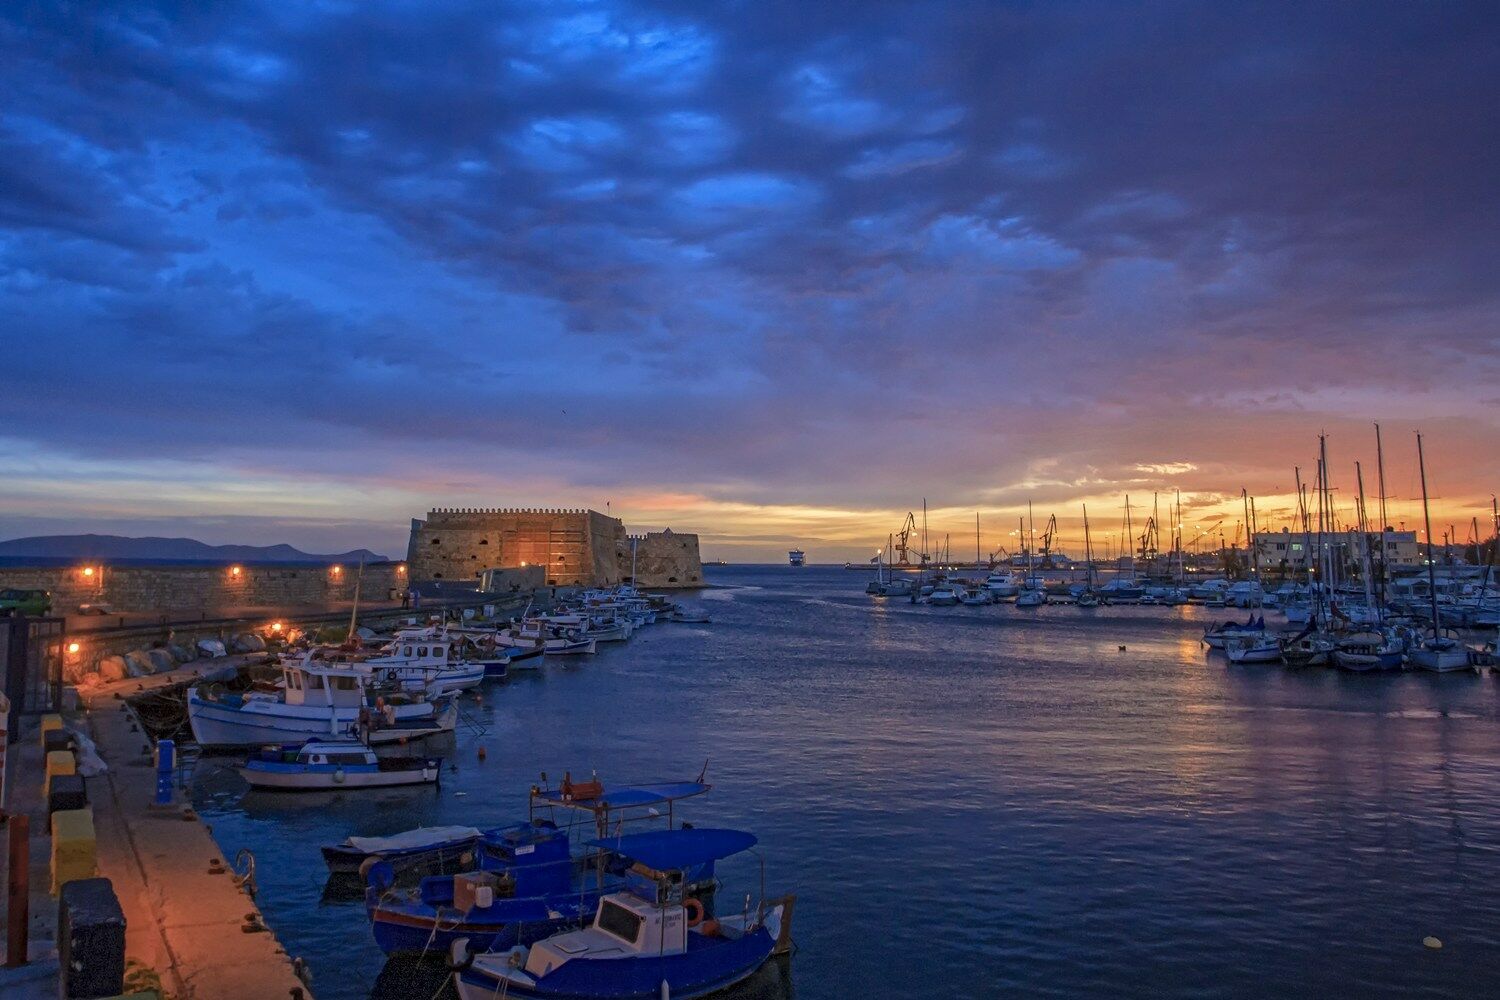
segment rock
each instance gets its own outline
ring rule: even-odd
[[[187,663],[197,658],[197,654],[195,650],[188,646],[176,643],[167,647],[178,663]]]
[[[262,637],[253,633],[245,633],[235,637],[233,641],[233,647],[236,652],[242,653],[260,652],[266,650],[266,643]]]
[[[113,655],[102,658],[99,663],[99,675],[105,681],[120,681],[130,674],[125,659],[118,655]]]
[[[199,639],[196,644],[198,651],[204,656],[208,658],[216,658],[226,656],[226,650],[223,642],[215,639]]]
[[[128,675],[134,677],[147,676],[155,672],[155,665],[145,650],[133,650],[126,654],[125,658]]]
[[[355,633],[362,639],[368,640],[376,638],[376,633],[371,629],[365,626],[359,626]]]
[[[155,673],[167,672],[176,668],[178,662],[170,650],[165,648],[154,648],[146,652],[153,664]]]

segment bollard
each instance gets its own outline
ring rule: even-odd
[[[29,919],[29,816],[18,812],[7,819],[8,835],[8,865],[7,906],[8,922],[6,967],[19,967],[27,963]]]
[[[175,765],[175,742],[169,739],[162,739],[157,741],[156,754],[157,785],[154,804],[158,806],[171,806],[173,799],[173,773]]]
[[[104,878],[90,878],[68,882],[62,888],[59,902],[58,923],[59,963],[61,967],[60,997],[70,999],[116,997],[124,992],[125,949],[126,921],[111,882]]]

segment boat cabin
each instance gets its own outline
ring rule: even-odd
[[[684,905],[658,906],[629,892],[618,892],[601,897],[592,925],[579,930],[554,936],[531,946],[525,968],[528,974],[539,978],[571,960],[621,958],[642,955],[662,956],[682,954],[688,950],[688,919]]]
[[[311,653],[300,662],[283,664],[283,680],[285,703],[290,706],[303,706],[360,708],[365,704],[365,692],[369,677],[369,672],[350,664],[315,661]]]
[[[361,744],[349,741],[329,742],[310,741],[299,746],[288,745],[262,752],[263,758],[302,765],[345,766],[363,765],[376,766],[377,758],[373,751]]]

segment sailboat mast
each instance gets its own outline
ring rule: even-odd
[[[981,562],[980,522],[980,515],[976,510],[976,569],[980,568]]]
[[[1035,545],[1034,528],[1034,517],[1031,500],[1028,500],[1028,541],[1027,545],[1028,557],[1028,578],[1027,585],[1030,586],[1032,575],[1032,554]]]
[[[1086,504],[1083,504],[1083,511],[1085,538],[1086,584],[1089,591],[1093,591],[1094,577],[1094,571],[1091,548],[1091,542]]]
[[[1419,461],[1419,470],[1423,499],[1424,520],[1426,529],[1426,558],[1429,578],[1430,608],[1432,616],[1433,637],[1436,641],[1439,636],[1439,621],[1432,548],[1431,527],[1427,485],[1421,433],[1417,431],[1416,436]]]
[[[1131,519],[1131,505],[1127,494],[1125,498],[1125,513],[1126,533],[1124,541],[1129,547],[1129,561],[1130,581],[1133,585],[1136,577],[1135,552],[1133,526]]]

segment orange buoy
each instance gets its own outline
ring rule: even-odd
[[[477,755],[480,760],[486,759],[487,753],[485,746],[481,744],[477,748]]]

